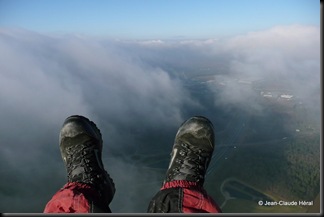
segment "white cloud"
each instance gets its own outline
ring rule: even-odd
[[[103,157],[110,157],[112,149],[122,151],[127,148],[134,148],[141,142],[143,135],[152,138],[151,133],[159,132],[161,137],[165,137],[165,133],[176,126],[183,120],[181,108],[185,105],[194,105],[179,81],[170,77],[168,73],[158,67],[153,67],[146,63],[140,61],[136,55],[128,53],[117,43],[109,41],[102,42],[91,38],[68,36],[56,37],[25,31],[19,31],[1,30],[0,35],[0,79],[1,123],[0,142],[3,146],[1,154],[1,159],[7,163],[2,165],[3,175],[14,179],[13,173],[23,175],[26,183],[41,182],[47,178],[49,171],[57,168],[61,163],[58,146],[58,135],[61,125],[66,117],[73,114],[85,115],[98,124],[102,132],[106,146]],[[18,207],[12,204],[22,203],[21,198],[32,197],[33,191],[37,191],[37,185],[31,184],[31,189],[27,191],[21,191],[23,187],[20,182],[16,189],[23,195],[17,198],[16,191],[5,195],[0,194],[1,200],[11,201],[11,205],[1,204],[1,212],[14,212],[28,209],[28,207]],[[143,176],[133,171],[117,156],[114,165],[125,165],[120,167],[113,167],[111,172],[117,174],[119,169],[128,174],[134,174],[134,177],[127,177],[130,181]],[[29,168],[39,168],[39,164],[43,165],[36,178],[28,175]],[[28,211],[40,212],[43,204],[35,204]],[[46,190],[38,197],[44,197],[55,192]],[[55,185],[59,189],[58,181],[54,180],[47,185]],[[115,177],[116,181],[125,182],[125,177]],[[156,144],[163,142],[165,138],[159,138],[158,141],[150,141]],[[136,209],[135,205],[124,209]],[[57,180],[66,180],[61,175]],[[7,186],[7,184],[0,182],[1,186]],[[119,189],[118,193],[122,194],[123,190]],[[53,190],[53,186],[47,188]]]
[[[238,36],[222,41],[222,44],[216,44],[213,51],[218,54],[220,50],[230,55],[229,67],[228,74],[229,78],[246,79],[271,79],[285,82],[287,85],[287,89],[291,89],[295,94],[304,98],[308,98],[316,91],[319,95],[320,77],[320,30],[318,27],[293,25],[294,26],[278,26],[264,31],[252,32],[245,35]],[[228,85],[223,92],[225,97],[227,98],[226,102],[231,102],[230,99],[233,99],[232,103],[244,102],[250,96],[250,92],[237,90],[241,87]]]

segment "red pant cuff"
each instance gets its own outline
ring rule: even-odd
[[[164,183],[161,189],[162,190],[172,188],[193,188],[191,187],[197,188],[201,188],[201,185],[199,183],[195,182],[193,182],[185,180],[175,180],[173,181]]]

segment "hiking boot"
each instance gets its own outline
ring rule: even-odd
[[[105,170],[103,165],[101,156],[102,154],[102,145],[103,143],[100,131],[93,122],[83,116],[73,115],[66,119],[61,130],[59,139],[61,155],[65,164],[68,175],[68,182],[76,182],[89,184],[96,188],[100,195],[101,199],[108,202],[108,206],[112,200],[115,192],[115,186],[113,181]]]
[[[206,118],[201,116],[196,116],[190,118],[182,124],[179,128],[175,138],[173,149],[171,153],[171,160],[167,171],[166,176],[164,183],[176,180],[184,180],[192,182],[196,182],[202,186],[204,182],[205,176],[206,171],[210,162],[213,153],[214,147],[214,132],[212,123]]]

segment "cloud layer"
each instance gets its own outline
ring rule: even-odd
[[[117,185],[116,197],[111,205],[114,212],[145,212],[150,199],[159,188],[168,162],[161,162],[159,166],[161,170],[149,168],[146,161],[136,164],[127,156],[131,153],[138,153],[143,156],[147,153],[168,157],[177,128],[187,117],[198,114],[210,116],[215,108],[223,108],[230,103],[244,106],[252,92],[237,85],[237,79],[251,79],[268,78],[280,80],[284,79],[292,90],[315,107],[319,105],[320,83],[320,31],[318,27],[300,26],[279,26],[271,29],[227,39],[216,39],[185,41],[118,41],[74,35],[47,35],[25,30],[0,29],[0,117],[1,171],[3,176],[0,186],[1,212],[41,212],[49,199],[65,182],[65,171],[58,148],[58,133],[65,118],[73,114],[85,115],[96,123],[100,127],[105,144],[103,156],[106,167],[114,178]],[[226,84],[221,92],[216,92],[211,83],[209,87],[213,94],[203,99],[189,91],[186,81],[198,75],[212,75],[215,80]],[[222,118],[215,115],[212,119]]]

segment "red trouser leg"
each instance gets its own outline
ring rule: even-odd
[[[176,181],[168,182],[163,185],[161,189],[153,198],[150,203],[148,208],[148,212],[155,213],[220,213],[221,210],[214,200],[209,196],[205,190],[194,182],[190,182],[183,180],[178,180]]]
[[[104,212],[111,212],[108,205],[104,205],[103,201],[100,200],[100,196],[98,192],[91,186],[83,183],[72,182],[65,185],[59,190],[45,206],[44,213],[81,213]]]

